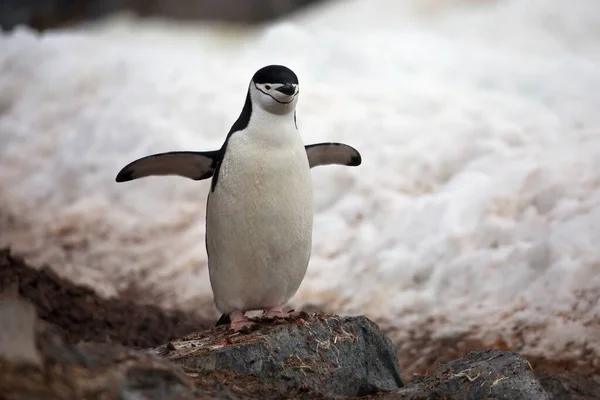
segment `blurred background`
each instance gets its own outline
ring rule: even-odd
[[[113,13],[128,11],[142,17],[162,17],[185,21],[223,21],[243,23],[257,23],[264,22],[283,16],[300,8],[320,2],[322,0],[249,0],[245,1],[233,0],[216,1],[212,0],[87,0],[78,1],[72,0],[3,0],[0,6],[0,24],[5,31],[19,25],[27,25],[40,30],[66,26],[107,16]]]
[[[405,373],[422,372],[441,361],[472,348],[492,346],[514,349],[530,358],[597,372],[600,365],[600,62],[600,3],[596,0],[222,0],[104,0],[3,0],[0,4],[0,194],[0,247],[8,246],[34,266],[50,265],[60,276],[90,286],[104,296],[118,296],[216,318],[207,274],[204,244],[204,209],[209,183],[160,177],[116,185],[114,175],[129,161],[158,151],[218,149],[241,109],[250,77],[259,67],[274,63],[287,65],[298,74],[302,88],[298,108],[298,126],[305,142],[341,141],[360,149],[364,163],[358,168],[325,167],[312,170],[315,193],[315,220],[313,253],[306,279],[289,306],[345,314],[364,314],[379,324],[396,343]]]
[[[265,22],[285,15],[303,7],[319,2],[323,0],[249,0],[245,1],[233,0],[216,1],[212,0],[87,0],[78,1],[72,0],[3,0],[0,6],[0,24],[5,31],[21,24],[41,30],[66,26],[103,17],[118,12],[131,12],[141,17],[162,17],[185,21],[221,21],[251,24]]]

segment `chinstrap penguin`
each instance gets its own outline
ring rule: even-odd
[[[154,175],[177,175],[197,180],[212,178],[206,209],[206,243],[210,281],[217,309],[222,312],[221,323],[230,323],[230,328],[239,331],[254,324],[245,315],[246,311],[261,310],[266,318],[286,317],[292,314],[283,311],[283,306],[297,291],[306,273],[312,247],[313,203],[310,169],[317,166],[334,164],[350,166],[361,165],[361,156],[356,149],[342,143],[321,143],[304,146],[296,124],[296,108],[299,92],[298,78],[294,72],[285,66],[269,65],[257,71],[250,82],[242,112],[231,128],[220,149],[206,152],[181,151],[156,154],[136,160],[124,167],[115,178],[118,183]]]

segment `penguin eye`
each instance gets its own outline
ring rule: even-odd
[[[271,88],[271,86],[269,85],[265,85],[265,89],[268,90],[272,89]]]

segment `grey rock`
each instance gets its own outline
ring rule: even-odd
[[[552,399],[558,400],[562,399],[575,400],[583,400],[600,399],[600,376],[590,374],[587,376],[569,371],[556,371],[552,372],[542,372],[536,374],[538,379],[547,392],[550,394]]]
[[[35,307],[29,302],[21,301],[17,298],[7,297],[0,295],[0,327],[0,358],[16,364],[28,364],[39,367],[41,364],[41,359],[35,343],[35,323],[37,318]]]
[[[474,351],[459,359],[440,366],[433,374],[413,379],[411,383],[389,395],[381,397],[387,399],[401,399],[412,400],[421,399],[508,400],[546,400],[551,398],[536,377],[528,361],[517,354],[509,351],[491,349]]]
[[[52,400],[94,398],[117,399],[180,400],[201,398],[204,393],[176,366],[158,357],[153,357],[142,351],[135,351],[117,344],[89,344],[71,345],[64,342],[54,327],[37,319],[32,305],[24,300],[17,298],[0,301],[0,326],[9,328],[2,334],[0,341],[0,391],[2,399],[41,399]],[[23,336],[14,334],[17,327],[22,329]],[[18,357],[14,357],[19,351],[23,353]]]
[[[237,374],[249,374],[273,385],[282,392],[299,388],[328,396],[363,396],[396,389],[402,386],[401,378],[394,347],[389,339],[381,333],[376,325],[365,317],[309,316],[305,313],[303,317],[292,321],[261,323],[260,328],[247,334],[229,334],[225,325],[206,332],[191,335],[183,339],[155,349],[152,352],[180,365],[186,373],[193,376],[216,372],[229,372]]]

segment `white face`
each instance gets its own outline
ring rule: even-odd
[[[257,105],[264,110],[273,114],[284,115],[294,111],[297,102],[299,91],[298,84],[265,83],[257,84],[251,81],[250,86],[250,92],[253,104]]]

